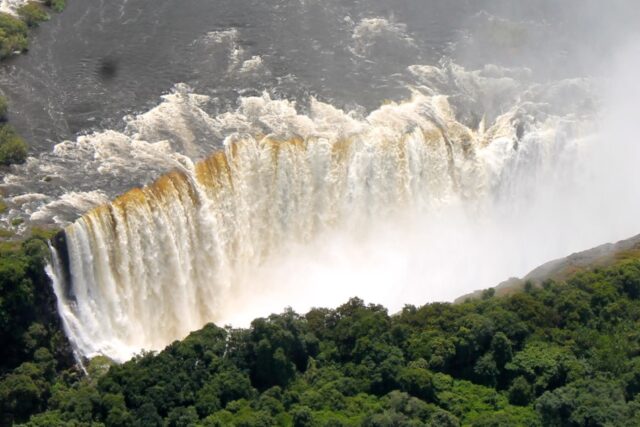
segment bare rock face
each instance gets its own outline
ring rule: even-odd
[[[565,257],[548,262],[534,269],[522,278],[510,278],[495,286],[495,295],[502,296],[524,289],[525,283],[529,282],[536,287],[547,280],[563,280],[572,274],[581,270],[587,270],[599,267],[605,267],[618,260],[633,256],[640,256],[640,234],[630,238],[614,243],[607,243],[585,251],[575,253]],[[456,299],[453,303],[460,303],[470,299],[482,298],[484,290],[479,290],[472,293],[464,295]]]

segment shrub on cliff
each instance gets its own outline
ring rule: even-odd
[[[8,107],[8,103],[5,97],[1,96],[0,97],[0,122],[6,122],[7,120]]]
[[[31,1],[18,8],[17,12],[20,18],[30,27],[35,27],[39,25],[39,23],[46,21],[50,19],[50,17],[40,3],[35,2]]]
[[[7,165],[23,163],[26,159],[28,150],[28,147],[24,140],[18,135],[12,126],[7,123],[8,117],[7,118],[8,106],[7,100],[4,97],[0,96],[0,165]]]
[[[5,124],[0,126],[0,165],[7,165],[23,163],[26,159],[28,150],[27,144],[25,142],[15,131],[12,126]]]
[[[21,20],[7,13],[0,13],[0,60],[16,52],[22,51],[26,50],[28,45],[27,32],[27,25]]]
[[[60,12],[64,9],[66,5],[66,1],[64,0],[45,0],[44,4],[49,7],[56,12]]]

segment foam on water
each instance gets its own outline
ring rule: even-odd
[[[527,68],[513,69],[490,65],[472,71],[445,60],[441,66],[411,65],[406,71],[412,97],[402,102],[389,102],[366,114],[361,107],[348,111],[310,97],[304,105],[269,94],[239,97],[237,108],[213,115],[215,96],[195,93],[188,85],[178,84],[150,111],[125,117],[121,129],[94,132],[57,144],[52,152],[30,158],[24,166],[14,166],[1,185],[10,209],[1,219],[6,223],[19,214],[32,222],[65,224],[66,243],[51,269],[66,330],[79,355],[103,354],[121,361],[143,349],[156,350],[210,321],[244,326],[250,319],[291,306],[301,312],[315,305],[334,306],[354,295],[395,309],[436,300],[450,300],[468,291],[496,284],[510,275],[518,275],[554,257],[633,234],[640,208],[631,191],[621,191],[611,176],[637,176],[629,166],[629,142],[598,120],[603,105],[601,82],[587,77],[538,83]],[[375,57],[376,48],[391,43],[408,56],[414,43],[405,26],[386,19],[369,18],[353,24],[352,49],[355,57]],[[238,30],[223,30],[210,33],[196,42],[198,52],[223,44],[230,74],[269,73],[263,57],[247,55],[239,43]],[[613,124],[632,113],[627,109],[613,113]],[[151,185],[130,191],[111,203],[105,203],[134,185]]]
[[[442,68],[415,66],[410,68],[420,84],[409,101],[387,104],[366,115],[312,99],[303,112],[294,102],[263,96],[241,98],[237,110],[211,117],[198,107],[208,99],[183,91],[165,98],[164,107],[129,119],[124,145],[159,146],[159,150],[144,151],[167,161],[160,167],[175,170],[143,189],[136,189],[89,212],[65,229],[69,279],[59,296],[67,332],[81,355],[104,354],[123,361],[142,349],[157,349],[210,321],[244,326],[250,319],[290,306],[301,311],[317,305],[334,306],[355,295],[399,310],[403,304],[452,299],[469,290],[492,285],[511,275],[522,274],[547,259],[634,232],[635,223],[631,216],[624,219],[600,218],[605,209],[589,210],[590,188],[605,172],[594,169],[592,155],[601,142],[596,121],[595,81],[578,79],[541,84],[528,81],[528,71],[490,67],[472,72],[450,63]],[[213,140],[223,138],[223,150],[196,162],[172,150],[188,150],[192,123]],[[628,194],[610,202],[606,209],[637,208]],[[183,111],[174,128],[160,122],[167,112]],[[173,144],[141,142],[166,135]],[[605,198],[607,188],[597,187]]]
[[[0,12],[9,13],[15,15],[18,8],[28,2],[28,0],[0,0]]]

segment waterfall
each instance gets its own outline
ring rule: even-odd
[[[227,322],[230,313],[251,299],[259,298],[260,276],[251,278],[245,302],[232,298],[237,286],[271,260],[311,244],[323,235],[338,231],[357,233],[380,223],[392,223],[407,214],[420,218],[436,214],[451,206],[462,206],[466,216],[476,216],[499,195],[508,198],[512,192],[528,192],[526,182],[534,182],[542,167],[552,167],[553,150],[563,150],[548,122],[520,136],[517,110],[503,114],[487,129],[472,129],[456,121],[446,96],[416,96],[408,102],[387,104],[347,130],[334,122],[335,132],[301,132],[284,138],[240,132],[225,138],[223,149],[198,162],[183,160],[182,165],[146,187],[133,189],[112,201],[88,212],[64,230],[65,257],[54,254],[51,271],[66,331],[80,355],[104,354],[116,360],[125,360],[142,349],[156,350],[209,322]],[[289,304],[284,296],[282,306]]]

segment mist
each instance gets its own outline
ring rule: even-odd
[[[601,2],[581,2],[579,9],[556,3],[547,12],[559,12],[569,18],[574,10],[578,16],[563,34],[585,38],[572,53],[574,72],[580,76],[588,75],[595,89],[592,99],[596,113],[581,126],[555,136],[558,158],[532,176],[520,176],[506,197],[504,193],[473,208],[463,202],[448,206],[434,215],[404,214],[357,229],[341,229],[322,236],[309,245],[289,248],[246,275],[230,293],[230,304],[221,315],[222,321],[245,327],[255,316],[281,311],[286,305],[302,313],[313,307],[335,306],[357,296],[369,302],[383,304],[393,313],[407,304],[421,305],[426,302],[451,301],[466,293],[496,285],[511,277],[521,277],[542,263],[605,243],[618,241],[640,233],[640,144],[638,131],[640,88],[637,72],[640,68],[640,43],[631,16],[637,16],[639,8],[615,2],[604,9]],[[529,51],[528,64],[539,70],[546,60]],[[556,67],[544,71],[544,76],[569,74],[573,71]],[[516,5],[510,8],[511,14],[522,16]],[[559,98],[557,108],[572,100]]]
[[[206,61],[210,52],[228,60],[215,85],[278,81],[271,90],[232,89],[238,105],[231,107],[203,84],[176,84],[158,107],[126,118],[126,129],[92,133],[57,145],[53,155],[32,161],[27,170],[59,170],[58,180],[71,184],[66,198],[51,202],[30,215],[39,222],[51,218],[68,225],[65,230],[69,266],[60,262],[51,269],[66,330],[80,355],[104,354],[123,361],[142,349],[158,349],[211,321],[238,327],[289,306],[300,313],[319,306],[334,307],[355,296],[397,312],[405,305],[444,301],[521,276],[547,261],[638,234],[640,213],[637,124],[639,46],[633,18],[640,8],[594,2],[478,2],[461,4],[405,2],[391,8],[386,1],[366,5],[330,2],[320,11],[313,1],[289,5],[292,16],[330,20],[331,26],[311,25],[318,33],[312,49],[296,38],[284,43],[305,53],[287,68],[278,44],[269,46],[271,55],[243,44],[244,27],[209,32],[193,45],[206,71],[218,70]],[[150,184],[103,204],[105,200],[140,182]],[[300,70],[317,59],[323,69]],[[278,75],[282,70],[300,72],[300,77]],[[42,184],[36,172],[24,176]],[[114,79],[127,72],[124,63]],[[148,181],[171,169],[154,183]],[[309,94],[306,83],[318,91]]]

